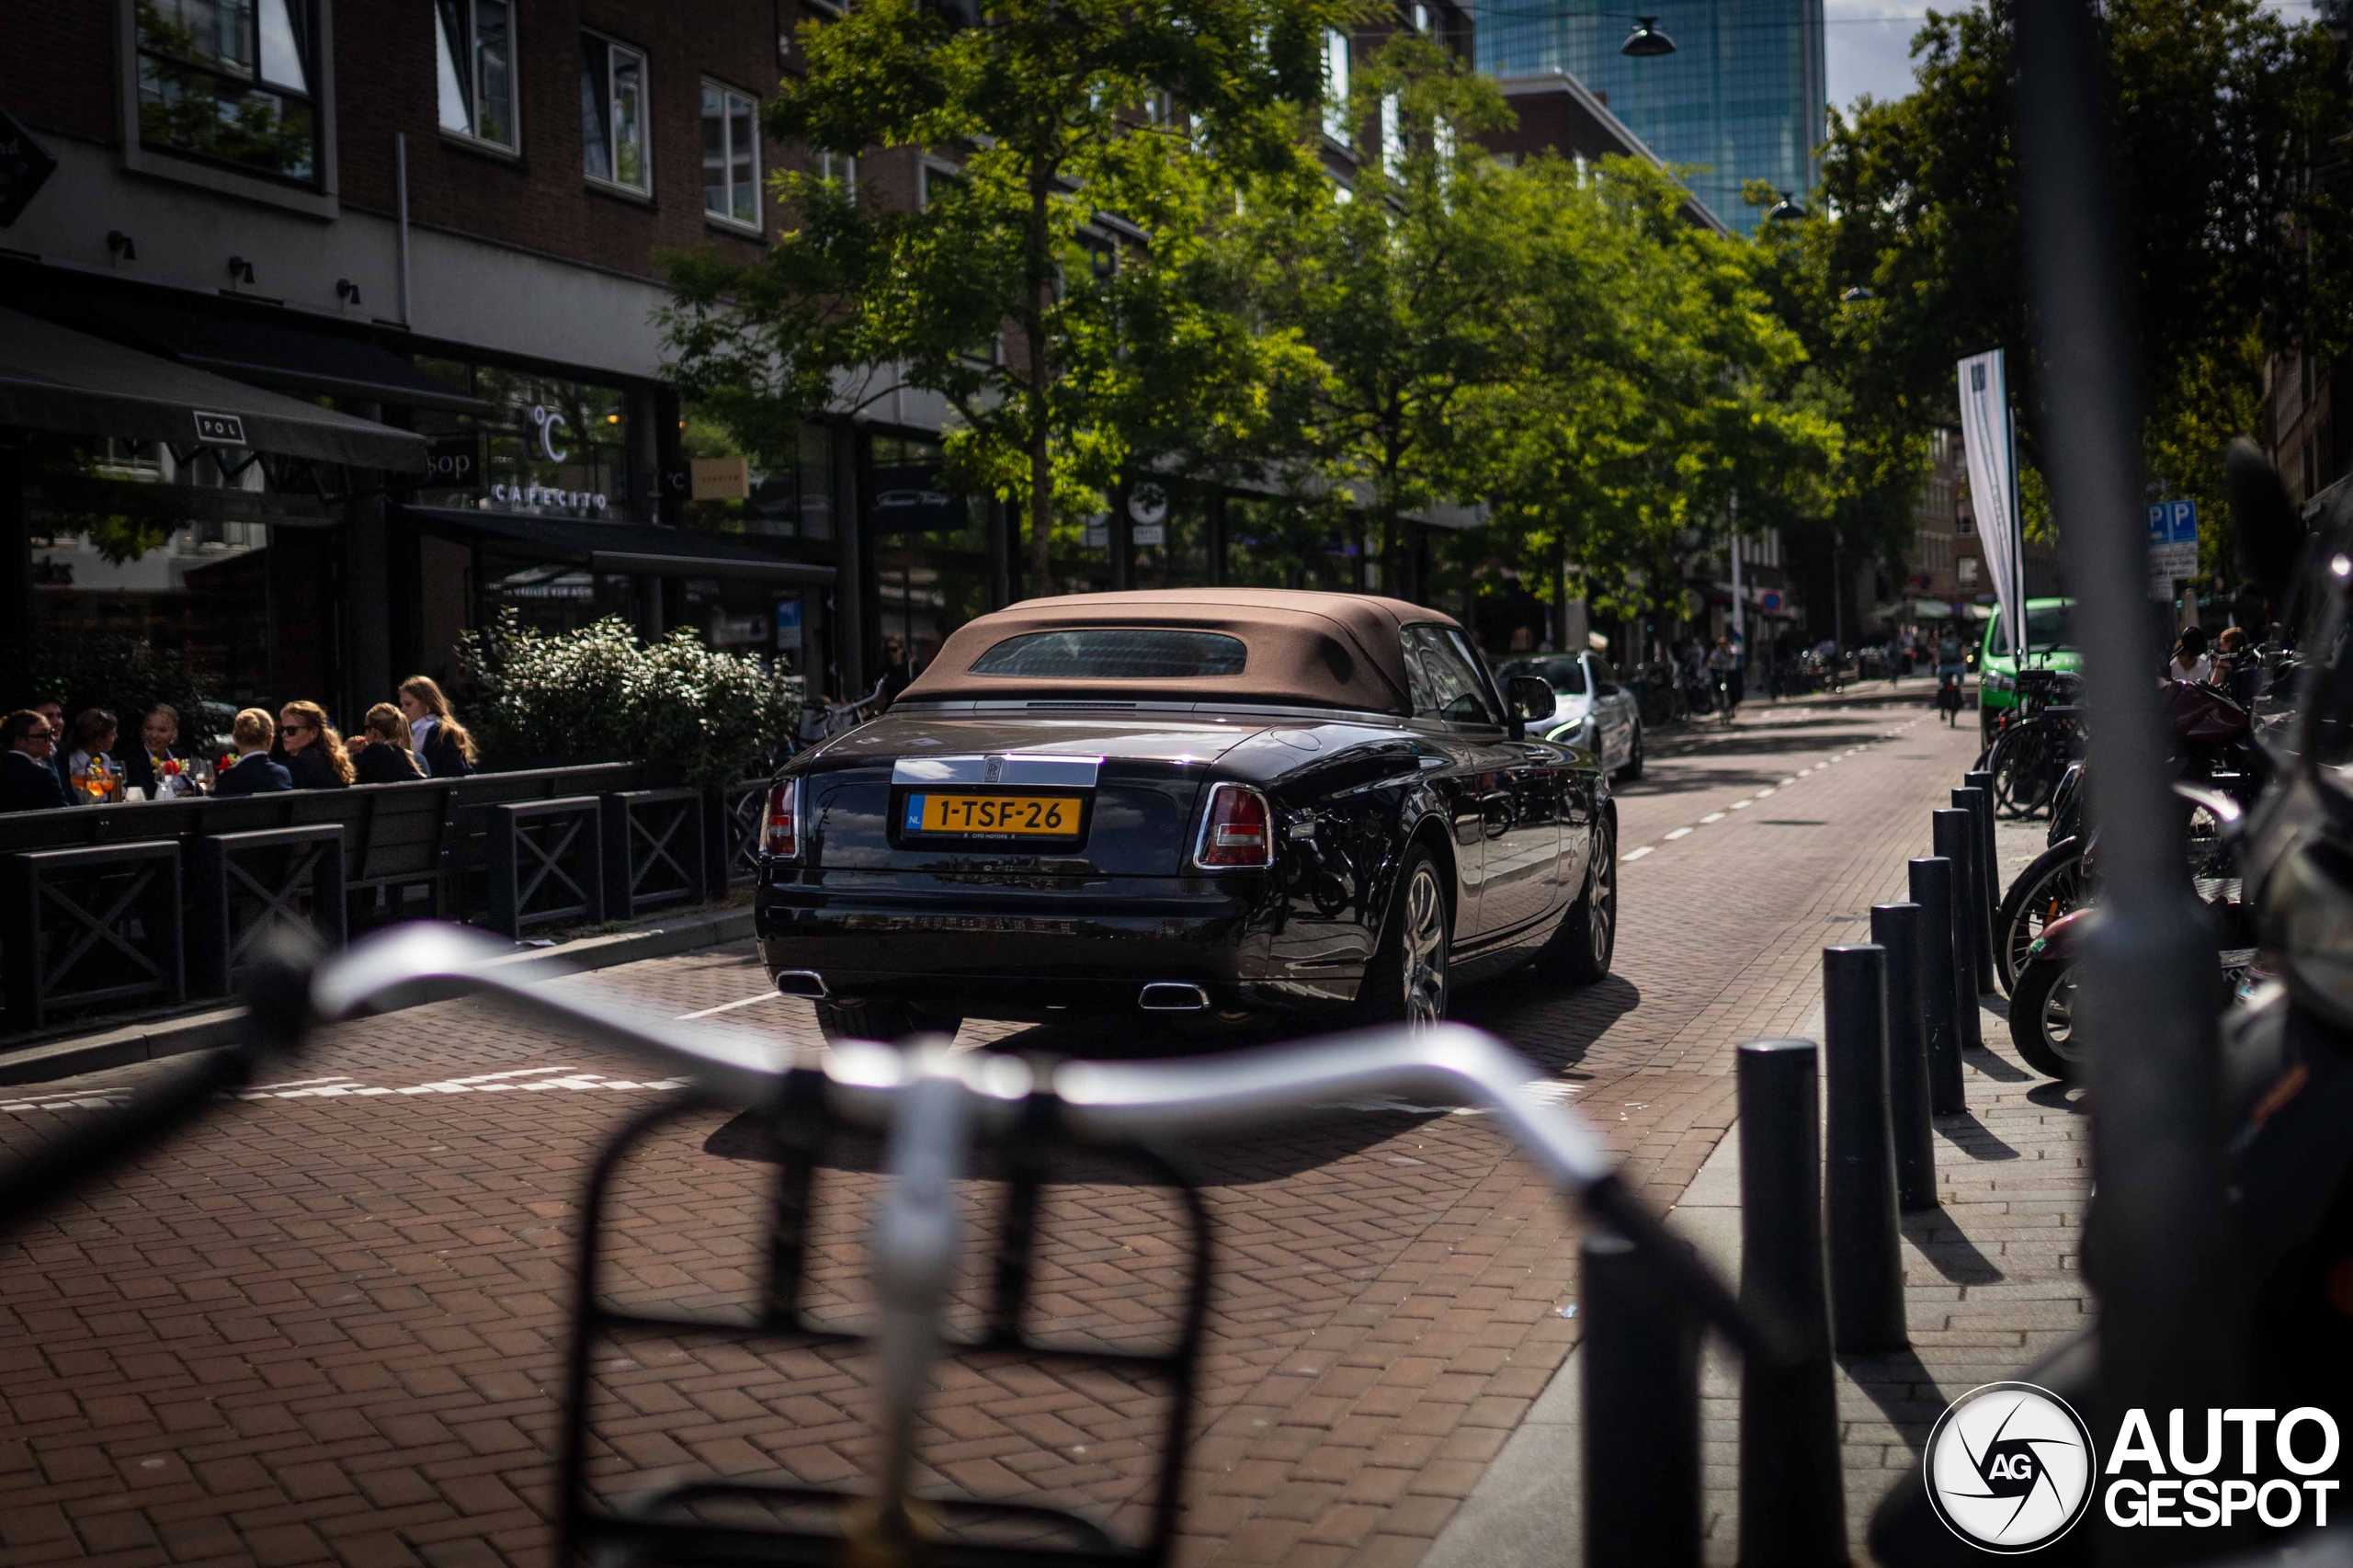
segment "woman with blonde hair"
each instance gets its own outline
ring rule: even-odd
[[[420,675],[407,678],[398,688],[399,707],[410,724],[413,752],[429,778],[463,777],[474,771],[475,745],[472,737],[456,719],[442,690],[431,677]]]
[[[341,789],[354,782],[355,771],[341,736],[330,723],[322,707],[306,700],[288,703],[279,714],[280,757],[296,789]]]
[[[358,782],[369,784],[393,783],[418,779],[423,776],[410,750],[411,737],[408,724],[400,710],[392,704],[381,702],[369,710],[360,731],[350,739],[350,753]]]

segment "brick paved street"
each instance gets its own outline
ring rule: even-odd
[[[562,1294],[580,1174],[600,1134],[654,1094],[631,1065],[474,1003],[445,1003],[335,1030],[290,1083],[240,1106],[0,1253],[0,1539],[6,1561],[482,1565],[545,1562]],[[1482,1117],[1354,1107],[1293,1136],[1195,1150],[1222,1249],[1188,1489],[1187,1562],[1374,1564],[1419,1561],[1575,1346],[1574,1221]],[[1740,1039],[1801,1029],[1818,1003],[1818,948],[1861,936],[1974,749],[1974,731],[1933,723],[1916,682],[1904,705],[1754,705],[1734,728],[1652,742],[1649,777],[1621,798],[1623,915],[1616,977],[1578,994],[1509,981],[1461,997],[1461,1015],[1505,1036],[1599,1125],[1642,1189],[1665,1207],[1694,1183],[1733,1119],[1732,1047]],[[599,1348],[602,1481],[619,1490],[697,1467],[830,1483],[857,1476],[870,1454],[856,1359],[630,1342]],[[988,1360],[956,1369],[926,1416],[926,1479],[982,1494],[1081,1505],[1132,1534],[1145,1499],[1160,1391],[1123,1381]],[[722,1311],[749,1301],[769,1171],[745,1128],[691,1117],[631,1161],[613,1216],[608,1286],[622,1299]],[[1171,1195],[1087,1176],[1050,1199],[1040,1290],[1057,1329],[1130,1346],[1165,1341],[1176,1266]],[[559,982],[699,1013],[761,995],[748,951],[716,949]],[[857,1323],[870,1151],[846,1150],[813,1265],[822,1311]],[[1914,1235],[1944,1273],[1945,1331],[2007,1367],[2041,1336],[1975,1322],[1959,1292],[1971,1248],[1970,1192],[1955,1184],[1946,1205],[1955,1231]],[[0,1139],[20,1144],[68,1123],[73,1104],[155,1072],[153,1065],[9,1093]],[[767,997],[722,1016],[813,1045],[806,1005]],[[2056,1183],[2048,1229],[2007,1244],[2067,1254],[2073,1188]],[[1873,1419],[1913,1422],[1924,1396],[1891,1367]],[[2065,1117],[2050,1086],[2022,1078],[1985,1092]],[[1983,1137],[2021,1149],[2023,1133],[1981,1108]],[[1017,1032],[972,1024],[966,1043]]]

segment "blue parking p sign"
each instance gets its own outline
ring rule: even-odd
[[[2171,598],[2173,583],[2197,576],[2199,531],[2195,501],[2178,500],[2148,504],[2145,514],[2151,597]]]
[[[2146,508],[2147,541],[2151,546],[2165,544],[2197,544],[2199,537],[2196,504],[2193,500],[2177,500],[2149,504]]]

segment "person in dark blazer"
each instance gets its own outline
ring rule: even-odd
[[[141,790],[148,800],[161,799],[166,791],[160,787],[166,776],[159,769],[167,759],[176,759],[185,765],[190,755],[179,744],[180,715],[171,705],[158,703],[149,709],[142,719],[140,744],[128,748],[123,762],[125,785]],[[185,770],[177,777],[186,780],[189,776]]]
[[[475,771],[476,749],[471,734],[458,722],[442,690],[431,677],[420,675],[401,683],[398,692],[400,709],[411,724],[412,750],[427,776],[438,778],[462,778]]]
[[[23,709],[0,719],[0,812],[65,807],[66,794],[49,761],[56,742],[45,717],[38,711]]]
[[[288,769],[267,756],[276,732],[275,721],[263,710],[246,709],[236,713],[231,733],[240,756],[234,765],[218,774],[214,792],[217,798],[230,798],[260,793],[290,790],[294,786]]]
[[[54,744],[46,765],[56,778],[70,804],[73,801],[73,784],[66,772],[66,739],[68,729],[63,702],[55,698],[47,698],[35,702],[30,710],[45,718]]]
[[[419,779],[424,776],[409,750],[410,733],[407,722],[399,709],[389,703],[379,703],[367,712],[362,730],[352,737],[351,756],[358,782],[365,784],[392,783]]]
[[[278,717],[279,744],[272,750],[273,758],[285,767],[296,789],[341,789],[353,783],[356,772],[342,738],[319,705],[303,700],[286,704]]]

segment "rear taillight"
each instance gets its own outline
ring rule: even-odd
[[[1222,782],[1213,787],[1194,856],[1195,864],[1205,869],[1265,868],[1273,863],[1272,813],[1267,798],[1255,788]]]
[[[788,778],[774,784],[768,793],[766,822],[762,842],[763,852],[770,855],[788,858],[796,857],[799,849],[797,779]]]

